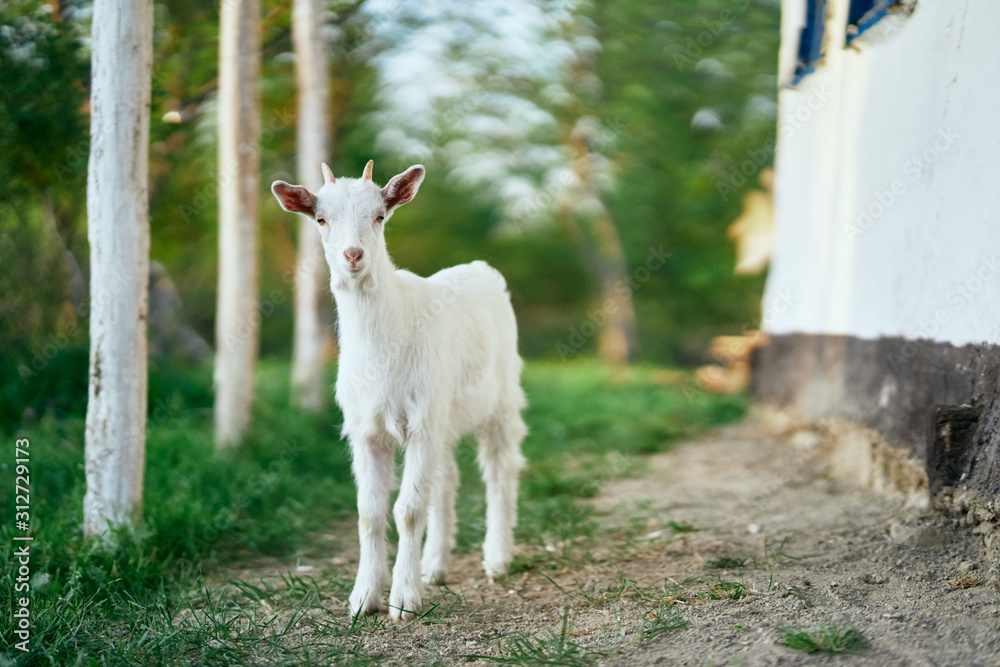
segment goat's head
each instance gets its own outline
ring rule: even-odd
[[[373,161],[368,161],[361,179],[344,178],[335,179],[329,167],[324,163],[322,167],[325,182],[315,194],[304,187],[290,185],[282,181],[274,181],[271,190],[285,211],[301,213],[315,219],[334,283],[347,285],[368,276],[375,265],[387,257],[384,235],[384,224],[398,207],[413,199],[425,175],[424,166],[416,165],[395,176],[382,189],[372,182]]]

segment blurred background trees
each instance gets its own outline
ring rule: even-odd
[[[324,182],[318,165],[329,159],[329,78],[324,6],[320,0],[293,0],[293,36],[296,71],[297,105],[296,182],[316,192]],[[295,279],[294,333],[292,356],[292,402],[305,409],[318,410],[323,406],[326,392],[323,385],[325,349],[332,338],[329,328],[329,318],[324,318],[323,302],[328,300],[328,270],[323,250],[314,222],[304,217],[299,220],[298,251]]]
[[[367,159],[375,158],[377,182],[417,161],[429,167],[419,198],[392,221],[387,240],[397,264],[425,275],[458,262],[485,258],[506,275],[519,318],[523,354],[554,359],[606,350],[605,356],[683,365],[701,364],[712,337],[755,327],[763,276],[734,275],[735,252],[725,230],[740,214],[743,197],[771,161],[776,122],[777,1],[756,0],[540,2],[476,3],[327,2],[318,23],[329,62],[328,161],[336,174],[358,175]],[[88,124],[90,3],[13,0],[0,7],[0,277],[0,344],[4,385],[0,417],[8,424],[20,423],[25,409],[82,412],[85,399],[88,302],[79,286],[89,280],[85,211]],[[166,0],[155,4],[150,159],[151,256],[175,284],[185,324],[207,341],[215,340],[218,263],[218,79],[219,7],[189,0]],[[297,99],[291,1],[262,0],[260,14],[260,181],[296,180]],[[287,359],[292,355],[298,226],[258,187],[260,355]],[[632,281],[613,319],[607,319],[606,294],[619,280]],[[325,295],[321,317],[332,323],[332,305]],[[166,345],[150,347],[170,359],[179,356]],[[653,251],[667,257],[657,269],[649,260]]]

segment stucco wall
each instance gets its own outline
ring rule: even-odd
[[[844,47],[848,0],[828,0],[825,58],[800,84],[780,89],[780,125],[776,161],[776,245],[764,300],[764,328],[772,334],[808,333],[849,335],[864,338],[900,336],[954,343],[1000,343],[1000,39],[1000,0],[920,0],[911,17],[888,16],[849,47]],[[805,18],[805,0],[784,0],[779,82],[792,80],[799,33]]]

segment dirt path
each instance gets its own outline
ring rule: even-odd
[[[364,652],[395,664],[488,663],[468,656],[506,657],[510,662],[559,664],[682,665],[810,665],[837,662],[864,665],[1000,665],[1000,584],[983,560],[978,541],[937,516],[920,516],[889,499],[843,486],[826,476],[816,456],[816,438],[803,432],[791,442],[778,443],[747,426],[726,428],[649,460],[645,475],[609,484],[593,502],[601,526],[594,537],[523,554],[528,570],[492,585],[484,579],[475,553],[460,557],[446,589],[429,594],[429,602],[440,604],[420,622],[401,627],[371,624],[356,636]],[[870,644],[856,653],[838,658],[808,654],[782,645],[781,626],[812,628],[831,624],[859,631]],[[342,596],[330,594],[324,606],[343,608]],[[678,615],[688,626],[671,630]]]

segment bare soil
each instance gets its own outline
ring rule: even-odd
[[[818,665],[839,662],[862,665],[1000,665],[1000,586],[995,565],[984,561],[980,540],[941,515],[908,509],[899,501],[835,481],[825,473],[818,437],[805,430],[782,442],[747,424],[722,429],[649,459],[642,475],[609,483],[592,502],[600,527],[595,536],[541,550],[524,546],[521,561],[533,563],[526,571],[490,584],[482,572],[478,554],[459,555],[445,588],[429,590],[424,603],[439,604],[420,621],[404,625],[372,624],[359,635],[365,653],[391,664],[490,664],[481,656],[531,664],[516,647],[517,638],[552,664],[667,665]],[[837,655],[809,654],[784,646],[780,627],[815,629],[828,624],[861,632],[868,644],[859,651]],[[687,627],[658,634],[656,616],[677,613],[688,623]],[[330,560],[345,578],[353,574],[353,552],[346,546]],[[323,607],[347,616],[343,595],[330,594]],[[313,563],[315,574],[329,573],[330,563]],[[565,613],[569,615],[563,642],[558,641]],[[274,572],[239,572],[242,579]]]

